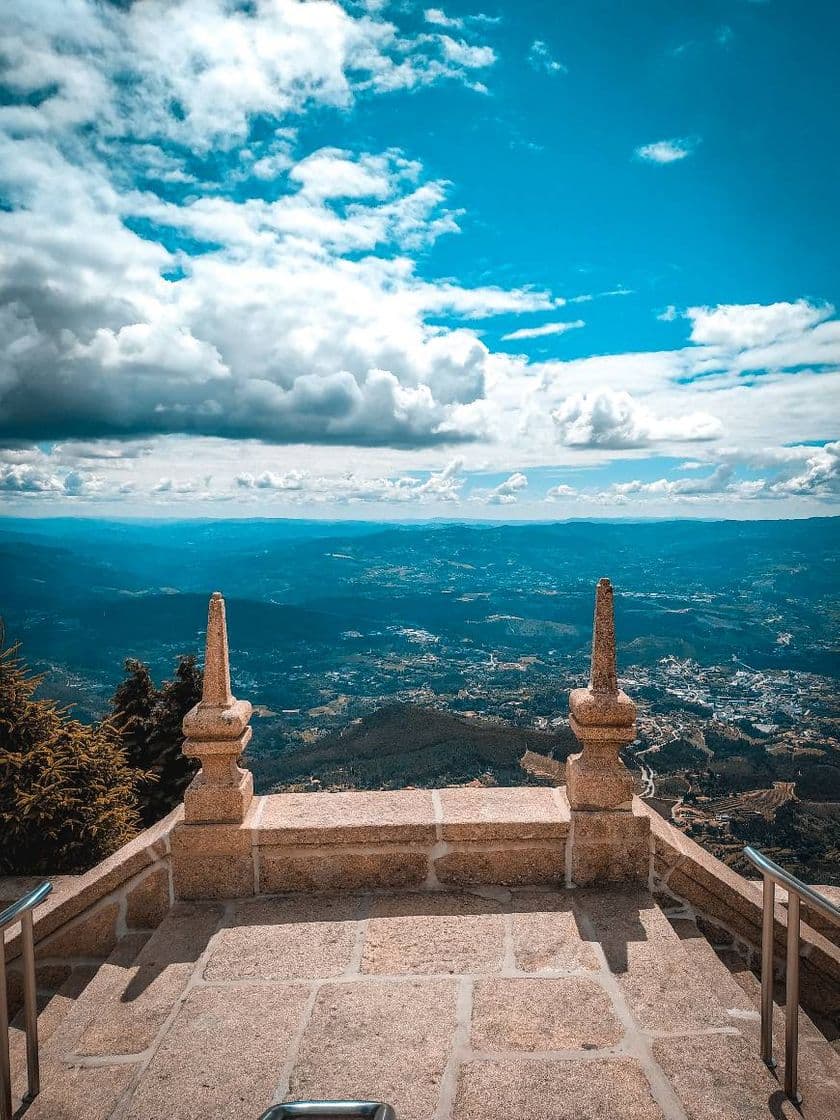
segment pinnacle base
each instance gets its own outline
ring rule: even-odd
[[[581,753],[568,757],[566,764],[566,785],[569,804],[573,810],[622,812],[627,813],[631,812],[634,787],[634,778],[616,753],[607,755],[596,755],[586,749]]]
[[[238,770],[239,777],[235,784],[223,785],[208,782],[203,771],[199,772],[185,792],[184,799],[185,821],[191,823],[228,823],[239,824],[244,820],[253,797],[253,774],[248,770]]]
[[[650,863],[650,819],[630,806],[630,811],[587,811],[573,810],[570,839],[571,851],[571,879],[574,884],[580,886],[608,883],[647,885]]]

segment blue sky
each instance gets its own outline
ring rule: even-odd
[[[739,0],[700,3],[534,2],[461,3],[150,0],[122,5],[34,0],[7,18],[0,60],[0,493],[5,511],[17,514],[388,517],[802,516],[835,512],[840,482],[840,376],[837,45],[840,19],[835,5]]]

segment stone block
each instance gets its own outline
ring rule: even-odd
[[[603,811],[629,808],[633,798],[634,778],[618,756],[619,744],[615,744],[614,752],[598,756],[591,748],[581,753],[569,756],[566,763],[567,794],[572,810]]]
[[[571,1049],[593,1049],[616,1044],[623,1034],[623,1028],[614,1014],[610,999],[603,987],[594,979],[586,977],[559,978],[498,978],[479,980],[474,984],[471,1035],[473,1051],[541,1051]]]
[[[169,876],[169,866],[160,866],[148,874],[127,891],[126,925],[132,929],[152,929],[158,926],[170,909]]]
[[[237,827],[229,825],[182,823],[174,829],[171,836],[173,881],[176,898],[197,900],[245,897],[254,894],[254,871],[252,849],[252,830],[246,825]]]
[[[500,903],[470,894],[427,893],[380,897],[375,900],[368,923],[361,968],[362,972],[379,974],[492,973],[500,971],[504,955],[504,922]]]
[[[511,918],[514,957],[517,968],[525,972],[547,972],[578,969],[598,969],[599,963],[591,944],[582,938],[569,893],[565,891],[518,891],[514,893],[508,906]]]
[[[274,794],[264,798],[259,830],[259,845],[322,845],[342,843],[370,844],[383,843],[434,843],[436,836],[435,817],[431,791],[413,790]]]
[[[70,1069],[56,1066],[54,1074],[50,1077],[50,1071],[42,1069],[41,1079],[42,1085],[41,1092],[25,1110],[26,1120],[109,1120],[117,1104],[136,1076],[136,1068],[127,1064],[95,1068]]]
[[[305,849],[273,848],[261,848],[259,871],[260,893],[301,892],[409,887],[422,885],[427,878],[429,862],[427,850],[392,850],[357,852],[342,850],[340,845],[306,854]]]
[[[462,1065],[452,1120],[509,1120],[521,1117],[531,1120],[613,1120],[663,1120],[663,1113],[653,1099],[648,1081],[637,1061],[623,1057],[558,1061],[542,1059],[509,1057],[496,1061],[473,1061]]]
[[[455,1023],[455,982],[445,979],[425,982],[413,980],[322,985],[301,1043],[296,1064],[291,1076],[287,1098],[376,1099],[392,1103],[399,1120],[428,1120],[435,1116]]]
[[[591,811],[572,811],[571,855],[571,876],[574,883],[580,886],[596,883],[647,883],[650,855],[650,824],[648,818],[631,812]]]
[[[209,982],[252,980],[318,979],[339,976],[350,966],[359,933],[360,901],[347,895],[316,896],[250,900],[236,904],[232,923],[218,932],[204,971],[204,979]]]
[[[76,919],[44,941],[38,944],[37,950],[38,956],[67,958],[86,957],[106,958],[117,943],[117,931],[116,927],[119,909],[117,902],[108,902]]]
[[[185,821],[194,823],[201,822],[218,822],[237,823],[243,821],[253,798],[253,774],[247,770],[238,771],[238,780],[232,784],[218,784],[208,780],[203,770],[198,773],[184,793],[184,805]]]
[[[565,842],[558,841],[540,846],[514,847],[475,845],[474,849],[466,846],[439,856],[434,862],[435,873],[440,884],[461,886],[482,885],[494,885],[513,886],[562,884],[565,876]]]
[[[36,944],[40,943],[52,933],[117,890],[128,880],[161,857],[168,849],[168,836],[174,826],[183,816],[183,806],[179,805],[163,819],[147,829],[89,871],[79,876],[60,876],[56,878],[54,891],[35,912],[34,919]],[[20,935],[17,931],[6,943],[6,959],[11,960],[20,953]]]
[[[565,837],[568,831],[569,817],[568,807],[556,797],[554,789],[535,787],[455,787],[441,789],[439,793],[442,809],[441,835],[444,840],[453,841],[527,840]]]
[[[309,992],[308,986],[255,985],[237,989],[234,996],[228,988],[206,988],[191,991],[145,1073],[124,1114],[125,1120],[224,1118],[254,1118],[271,1104],[277,1081],[295,1041]]]
[[[758,1045],[740,1035],[707,1035],[701,1038],[658,1039],[653,1042],[653,1055],[669,1079],[678,1098],[692,1120],[743,1120],[747,1117],[774,1115],[791,1119],[799,1114],[791,1105],[788,1110],[778,1081],[760,1059]],[[777,1107],[769,1107],[775,1099]]]

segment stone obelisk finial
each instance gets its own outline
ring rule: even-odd
[[[635,739],[635,704],[617,686],[613,591],[610,581],[606,578],[599,580],[596,590],[590,681],[588,688],[573,690],[570,694],[570,724],[583,750],[567,759],[567,792],[572,809],[630,809],[634,781],[619,755],[620,748]]]
[[[184,755],[201,759],[201,769],[185,792],[185,820],[189,822],[242,822],[253,795],[253,777],[250,771],[239,768],[237,761],[250,740],[252,733],[249,722],[253,706],[247,701],[236,700],[231,692],[228,647],[224,600],[218,591],[211,596],[209,606],[202,699],[183,719],[183,730],[186,738],[183,748]]]
[[[596,587],[596,595],[589,689],[594,693],[614,694],[618,692],[616,664],[613,588],[608,578],[601,578]]]
[[[229,708],[234,700],[231,692],[228,643],[224,600],[220,592],[213,592],[209,605],[203,683],[202,704],[208,707]]]

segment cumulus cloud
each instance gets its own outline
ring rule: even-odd
[[[561,442],[571,447],[588,448],[635,448],[648,446],[655,442],[708,440],[717,438],[723,432],[720,422],[708,413],[693,412],[683,416],[664,417],[656,415],[626,392],[604,388],[567,397],[552,414]]]
[[[601,500],[622,502],[632,499],[654,500],[659,499],[696,504],[712,498],[725,498],[734,502],[777,501],[794,497],[835,503],[840,492],[840,440],[818,447],[798,447],[768,450],[762,455],[744,456],[736,452],[729,455],[728,460],[720,463],[708,474],[696,477],[662,478],[651,481],[632,480],[615,484],[598,495]],[[772,465],[777,469],[767,477],[745,478],[736,474],[736,464]],[[700,464],[689,464],[693,468]]]
[[[695,137],[685,137],[662,140],[638,147],[635,151],[635,156],[644,161],[659,164],[667,164],[683,160],[694,152],[699,143],[699,139]]]
[[[690,307],[685,314],[691,322],[691,341],[700,344],[723,347],[728,350],[743,350],[801,335],[833,315],[835,309],[831,304],[816,305],[802,299],[793,302],[781,302],[768,305],[753,304],[745,305],[721,305],[714,307]]]
[[[567,67],[553,56],[546,42],[536,38],[531,44],[527,57],[529,65],[535,70],[550,74],[567,73]]]
[[[410,503],[458,502],[463,485],[463,460],[455,457],[441,471],[431,472],[425,479],[414,474],[404,474],[393,477],[365,477],[352,472],[339,476],[322,475],[314,476],[308,472],[294,469],[282,474],[266,471],[256,477],[248,472],[237,475],[236,484],[241,489],[271,492],[284,498],[320,504],[339,504],[363,502]]]
[[[564,333],[570,330],[581,328],[585,326],[585,322],[579,319],[574,321],[554,322],[535,327],[518,329],[502,336],[502,341],[512,341],[537,338]]]
[[[482,500],[491,505],[510,505],[516,503],[519,493],[528,486],[527,476],[520,472],[514,472],[507,479],[488,491],[479,492],[476,496],[478,500]]]
[[[248,136],[250,120],[257,114],[278,117],[299,113],[313,103],[345,108],[364,93],[414,88],[447,78],[472,82],[471,70],[492,64],[492,52],[464,59],[448,53],[442,35],[406,35],[375,9],[356,14],[337,2],[302,4],[294,0],[261,0],[250,6],[231,5],[221,0],[152,0],[120,7],[80,0],[59,10],[41,11],[41,5],[17,6],[5,18],[6,81],[23,101],[4,108],[2,117],[14,127],[56,132],[69,126],[96,124],[102,135],[176,141],[198,151],[217,145],[227,146]],[[26,102],[26,96],[50,91],[37,107]]]

